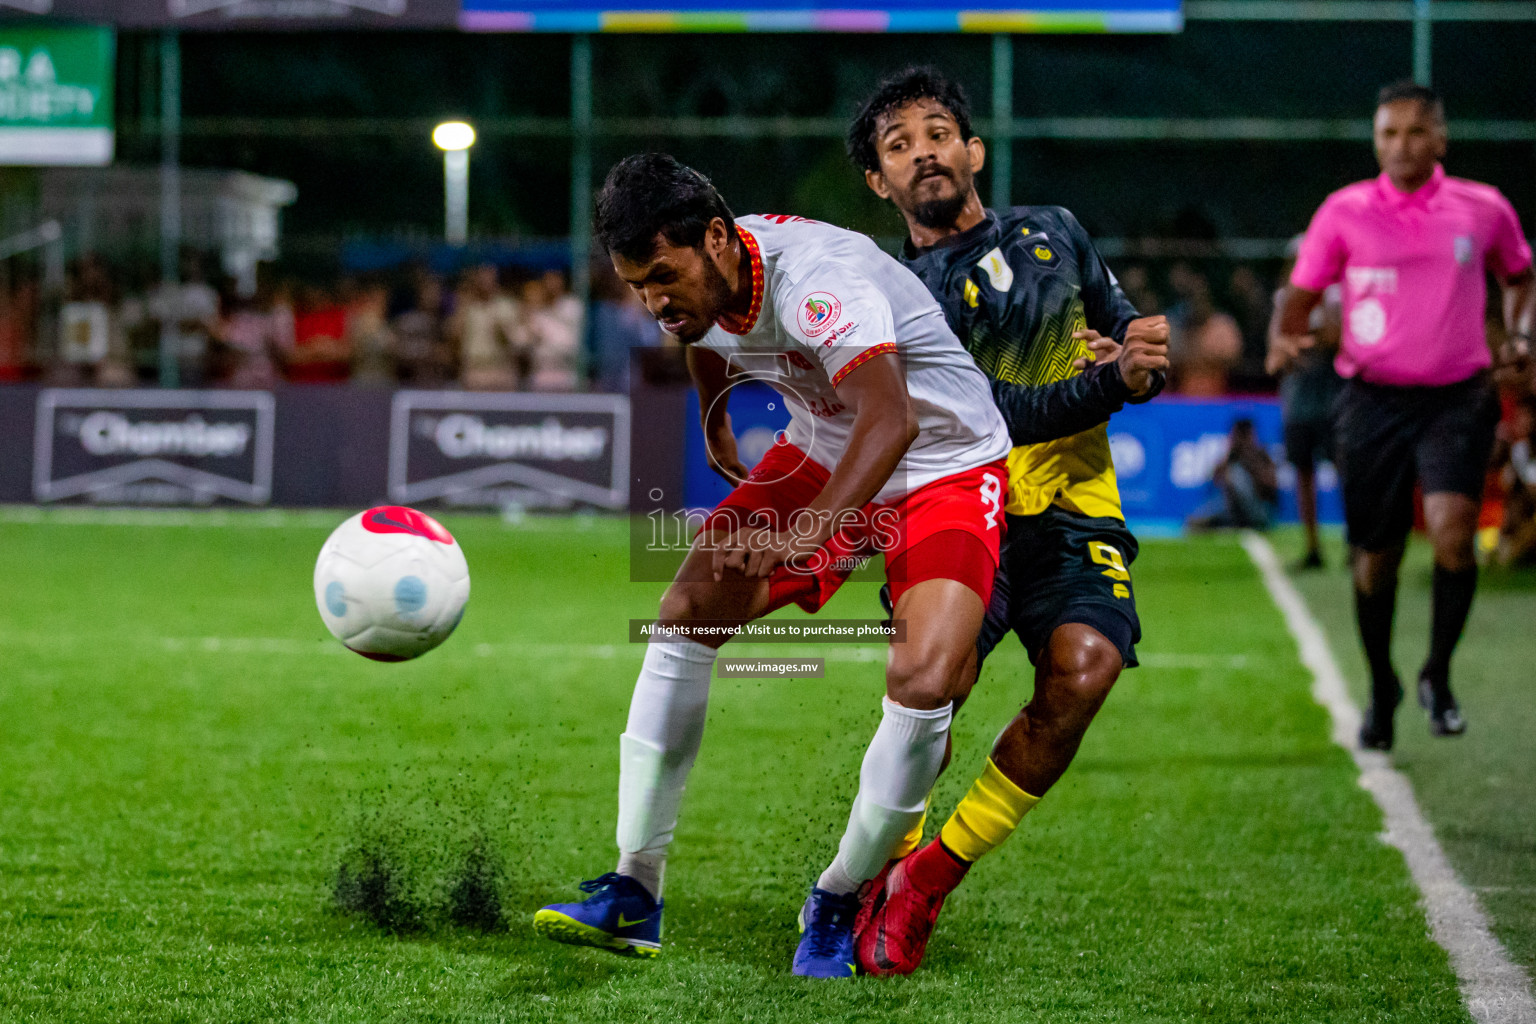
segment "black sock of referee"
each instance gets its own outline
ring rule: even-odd
[[[1433,571],[1431,640],[1429,652],[1421,674],[1430,679],[1439,694],[1447,693],[1450,662],[1455,648],[1462,634],[1474,598],[1477,576],[1476,564],[1461,570],[1445,569],[1437,564]]]
[[[1394,707],[1401,694],[1400,685],[1391,660],[1391,641],[1395,612],[1396,586],[1389,586],[1374,594],[1367,594],[1357,588],[1355,592],[1356,617],[1362,644],[1372,678],[1372,703],[1384,709]]]

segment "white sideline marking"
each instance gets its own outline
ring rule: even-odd
[[[340,644],[328,639],[304,639],[295,637],[141,636],[126,638],[112,638],[111,642],[155,646],[169,653],[308,655],[328,655],[348,653]],[[586,658],[611,661],[629,654],[643,655],[642,645],[625,642],[610,644],[570,644],[508,641],[495,643],[479,642],[467,647],[455,643],[451,651],[483,658],[506,656]],[[730,656],[767,657],[786,655],[789,649],[835,662],[866,663],[884,661],[888,653],[885,644],[829,645],[797,645],[734,643],[723,651]],[[1141,666],[1148,669],[1244,669],[1252,660],[1246,655],[1156,652],[1139,655]],[[0,647],[28,645],[60,648],[89,646],[101,643],[103,638],[83,635],[42,635],[0,634]]]
[[[1506,950],[1493,934],[1475,894],[1458,878],[1416,802],[1409,780],[1394,768],[1387,754],[1357,747],[1361,713],[1349,697],[1346,684],[1321,627],[1281,567],[1274,550],[1264,538],[1246,531],[1240,538],[1297,643],[1301,662],[1313,673],[1312,696],[1332,716],[1332,739],[1351,754],[1360,770],[1360,786],[1370,792],[1386,818],[1384,841],[1400,850],[1421,893],[1432,937],[1448,952],[1466,1007],[1477,1024],[1531,1024],[1536,1021],[1536,1003],[1526,971],[1510,960]]]
[[[343,511],[223,508],[205,509],[106,508],[55,506],[0,505],[0,524],[31,524],[181,528],[333,528],[351,514]]]
[[[217,507],[204,509],[186,508],[51,506],[0,504],[0,525],[118,526],[156,528],[209,528],[332,529],[359,510],[345,510]],[[579,512],[565,515],[525,516],[515,520],[492,518],[492,514],[479,510],[452,510],[453,515],[499,523],[510,532],[553,532],[590,530],[596,523],[618,518]]]

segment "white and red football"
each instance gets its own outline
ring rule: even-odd
[[[440,523],[418,510],[400,506],[377,506],[352,517],[336,528],[321,548],[314,572],[315,599],[322,619],[332,634],[352,651],[379,661],[401,661],[415,658],[438,646],[452,633],[462,617],[471,590],[467,563],[459,544]]]

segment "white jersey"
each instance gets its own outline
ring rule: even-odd
[[[940,307],[920,279],[864,235],[798,217],[750,215],[735,221],[751,264],[753,291],[751,310],[745,322],[717,323],[697,344],[726,358],[732,375],[763,380],[785,397],[791,416],[786,438],[822,466],[833,470],[846,449],[855,416],[837,397],[835,387],[847,374],[874,356],[895,352],[900,358],[920,433],[874,500],[886,503],[938,479],[1004,459],[1011,448],[1006,426],[992,399],[989,383],[947,324]]]

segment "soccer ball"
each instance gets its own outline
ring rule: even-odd
[[[314,572],[315,597],[322,620],[333,635],[352,651],[378,661],[402,661],[420,656],[443,642],[460,622],[469,594],[470,584],[466,559],[452,535],[434,519],[411,508],[382,505],[353,516],[335,529],[321,549]]]

